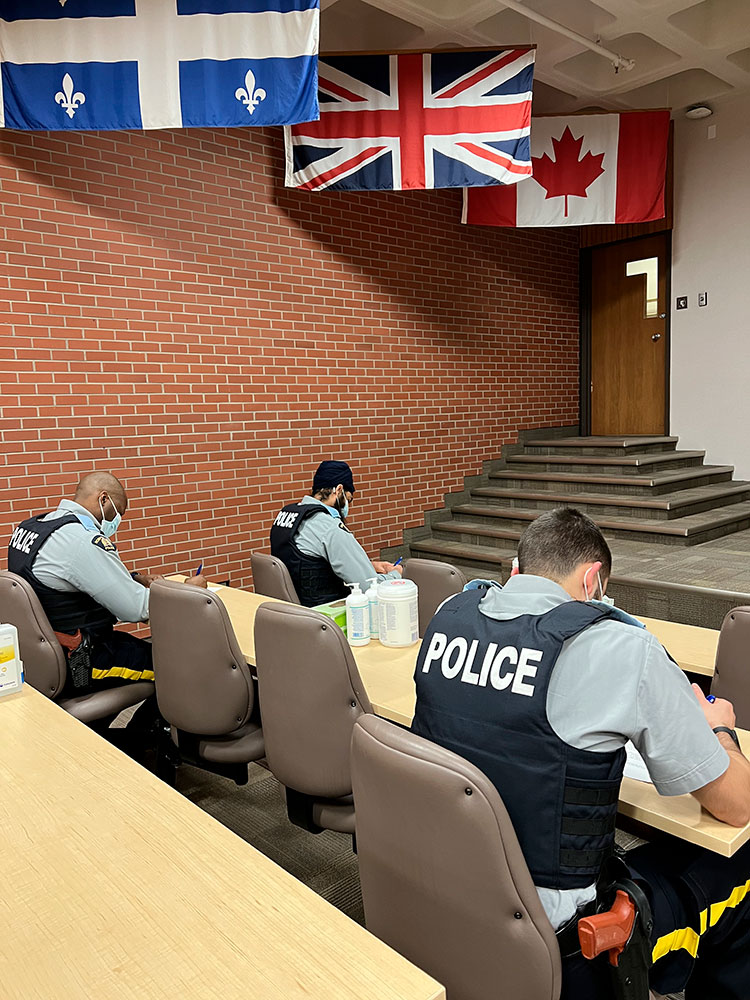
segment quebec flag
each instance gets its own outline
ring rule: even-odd
[[[319,119],[317,72],[319,0],[0,0],[0,126],[26,130],[98,130],[285,125]]]

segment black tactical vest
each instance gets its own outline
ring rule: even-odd
[[[282,509],[275,519],[270,532],[271,553],[287,566],[302,606],[311,607],[347,597],[350,591],[335,573],[325,558],[306,555],[298,549],[295,540],[301,525],[308,519],[317,515],[331,516],[323,506],[316,504],[289,504]]]
[[[75,515],[71,514],[47,521],[41,520],[45,515],[31,518],[21,523],[13,532],[8,547],[8,570],[26,580],[35,591],[54,631],[73,633],[80,629],[99,631],[112,628],[116,621],[116,617],[90,596],[80,591],[66,592],[53,589],[40,582],[33,574],[33,564],[40,549],[51,535],[65,524],[81,523]]]
[[[624,748],[611,752],[581,751],[560,740],[547,719],[546,705],[549,682],[564,641],[610,615],[608,610],[570,601],[542,615],[525,615],[504,622],[489,618],[478,610],[485,591],[467,591],[451,599],[432,621],[423,640],[415,673],[417,700],[412,730],[473,762],[495,784],[508,811],[536,886],[563,889],[586,887],[596,880],[604,859],[613,851],[616,811],[625,758]]]

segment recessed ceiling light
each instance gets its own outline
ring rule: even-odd
[[[685,113],[685,117],[693,120],[706,118],[712,115],[713,111],[709,106],[702,104],[697,104],[688,108]]]

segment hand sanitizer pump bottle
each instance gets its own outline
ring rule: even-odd
[[[379,617],[379,603],[377,591],[377,576],[368,580],[370,586],[366,593],[368,600],[369,607],[370,639],[379,639],[380,632]]]
[[[369,644],[370,638],[369,603],[367,595],[362,593],[358,583],[345,585],[352,587],[352,592],[346,599],[347,638],[350,645],[355,647]]]

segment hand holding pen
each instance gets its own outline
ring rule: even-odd
[[[187,578],[184,582],[191,585],[206,588],[207,586],[207,580],[202,574],[204,564],[202,559],[201,560],[194,576]]]

